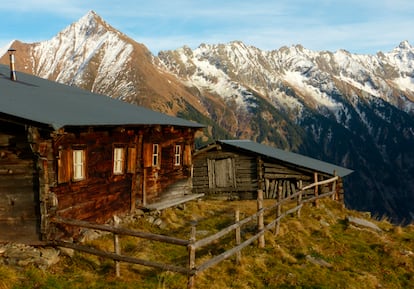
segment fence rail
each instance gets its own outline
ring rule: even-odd
[[[257,212],[239,221],[239,213],[237,210],[235,223],[225,228],[214,234],[196,241],[196,224],[192,225],[191,236],[189,240],[173,237],[106,225],[94,224],[85,221],[66,219],[55,217],[50,221],[56,224],[61,224],[110,232],[115,236],[124,235],[186,247],[188,254],[188,261],[186,267],[161,263],[123,255],[121,254],[120,246],[118,241],[114,242],[114,252],[108,252],[78,244],[55,240],[50,243],[56,246],[66,247],[91,254],[111,259],[117,262],[125,262],[142,265],[183,274],[188,276],[187,288],[193,288],[196,275],[232,256],[237,254],[237,261],[240,261],[240,254],[241,250],[258,240],[259,247],[265,247],[264,236],[266,232],[274,229],[276,234],[278,233],[280,221],[285,217],[296,212],[300,218],[300,211],[305,203],[313,203],[317,205],[316,201],[323,198],[330,197],[335,198],[336,193],[336,184],[338,177],[336,176],[327,180],[316,182],[302,188],[294,194],[290,195],[283,199],[281,197],[281,189],[279,189],[277,202],[270,207],[263,207],[263,192],[259,189],[257,203],[258,201]],[[196,251],[228,235],[228,234],[235,230],[235,235],[236,245],[230,249],[196,266]],[[257,219],[257,233],[241,243],[240,230],[242,226]],[[275,219],[264,225],[264,213],[276,210]],[[319,195],[318,186],[332,184],[331,191]],[[282,212],[282,206],[296,199],[298,204],[294,207]],[[314,188],[314,196],[303,198],[305,191]],[[119,265],[117,268],[117,275],[119,270]]]

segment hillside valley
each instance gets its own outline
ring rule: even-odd
[[[195,289],[260,288],[298,288],[319,289],[326,288],[403,289],[414,288],[414,225],[403,227],[392,225],[387,220],[378,221],[370,219],[367,214],[343,208],[342,204],[328,199],[323,199],[317,208],[308,203],[303,207],[300,218],[295,213],[282,219],[278,236],[271,231],[265,234],[265,248],[259,248],[255,242],[242,250],[241,261],[238,265],[232,257],[197,275],[195,281]],[[0,289],[21,288],[89,288],[167,288],[186,288],[187,277],[178,273],[125,263],[121,263],[121,277],[115,277],[114,261],[83,253],[68,254],[62,251],[60,261],[47,269],[31,266],[22,262],[17,266],[13,264],[1,264],[4,259],[0,258]],[[162,229],[149,222],[147,217],[136,218],[133,222],[121,225],[137,230],[178,237],[186,239],[190,236],[190,223],[197,219],[197,238],[202,238],[233,222],[235,208],[240,208],[241,216],[247,217],[256,211],[257,207],[256,201],[205,201],[186,203],[186,209],[168,208],[159,216],[164,225]],[[136,238],[126,237],[121,239],[123,245],[122,252],[127,255],[155,261],[161,260],[170,264],[187,265],[186,248]],[[197,253],[198,258],[205,261],[222,252],[231,248],[234,241],[233,231],[228,237],[214,243]],[[92,247],[110,251],[113,247],[113,236],[111,234],[85,243]],[[243,240],[257,231],[254,222],[243,227],[242,234]],[[357,219],[370,226],[356,224],[352,219]],[[265,207],[273,203],[269,200]]]
[[[10,46],[17,50],[16,57],[16,71],[34,74],[44,78],[79,87],[169,114],[193,120],[207,125],[204,133],[197,142],[198,147],[214,139],[233,138],[251,139],[255,141],[302,154],[352,169],[354,173],[345,178],[345,201],[349,208],[371,212],[373,216],[380,218],[384,216],[396,224],[408,224],[414,220],[414,82],[414,49],[407,41],[403,41],[391,52],[379,52],[375,55],[356,55],[343,50],[334,52],[309,50],[299,45],[264,51],[237,41],[224,44],[202,44],[194,50],[186,46],[172,51],[162,51],[155,57],[147,48],[111,26],[92,10],[49,40],[35,43],[12,42]],[[1,63],[8,64],[8,57],[6,52],[0,59]]]

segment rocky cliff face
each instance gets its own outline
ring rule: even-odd
[[[175,51],[165,51],[154,57],[146,48],[110,26],[95,13],[91,12],[48,41],[30,44],[16,42],[12,45],[18,50],[16,69],[68,84],[74,85],[160,111],[192,119],[207,124],[206,134],[215,138],[246,138],[304,154],[353,169],[354,173],[345,179],[347,204],[352,208],[371,211],[379,216],[385,214],[395,222],[413,221],[414,185],[414,83],[414,50],[408,42],[403,42],[391,52],[372,55],[355,55],[343,50],[332,52],[327,51],[315,52],[298,45],[271,51],[263,51],[240,42],[212,45],[202,45],[193,50],[185,46]],[[7,57],[3,56],[0,62],[7,63]]]

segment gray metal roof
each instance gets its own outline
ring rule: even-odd
[[[61,84],[17,71],[17,81],[10,80],[10,71],[8,66],[0,65],[0,113],[2,113],[48,125],[55,129],[57,129],[67,126],[116,125],[173,125],[177,126],[198,128],[203,127],[203,125],[157,112],[105,96],[70,86]]]
[[[298,154],[271,147],[248,140],[219,140],[218,143],[229,145],[235,147],[258,154],[271,158],[279,160],[298,166],[333,175],[335,170],[337,176],[343,177],[353,172],[352,170],[332,164]]]

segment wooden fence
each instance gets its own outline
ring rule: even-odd
[[[312,202],[316,207],[319,199],[329,197],[333,199],[337,199],[336,183],[339,177],[334,177],[327,180],[315,182],[282,199],[282,188],[279,187],[278,198],[275,204],[269,207],[263,208],[263,190],[258,190],[257,207],[257,212],[250,216],[241,220],[239,218],[239,210],[235,211],[235,223],[225,228],[214,234],[196,241],[196,224],[192,224],[190,240],[188,240],[162,235],[139,231],[118,227],[116,221],[114,226],[94,224],[88,222],[76,220],[64,219],[56,217],[51,221],[54,223],[86,228],[114,233],[114,252],[103,251],[83,245],[57,240],[51,241],[52,245],[64,247],[115,260],[116,274],[120,276],[119,262],[125,262],[147,266],[186,275],[188,278],[187,288],[193,288],[196,275],[232,256],[236,254],[236,261],[240,263],[241,253],[242,249],[257,241],[260,248],[265,247],[265,241],[264,234],[268,231],[273,229],[275,235],[279,233],[280,221],[286,216],[295,213],[300,217],[300,213],[302,206],[306,203]],[[181,266],[156,262],[123,255],[121,253],[118,235],[124,235],[181,246],[187,247],[188,257],[188,262],[187,266]],[[235,231],[235,246],[228,250],[200,264],[196,265],[196,252],[201,249]],[[242,242],[241,235],[241,227],[252,221],[257,221],[257,230],[255,234]],[[266,212],[275,212],[276,212],[272,221],[267,224],[264,223],[264,217]],[[323,185],[331,185],[331,191],[319,195],[319,186]],[[296,206],[287,210],[282,213],[282,206],[296,200]],[[309,189],[313,189],[313,196],[309,197]]]

